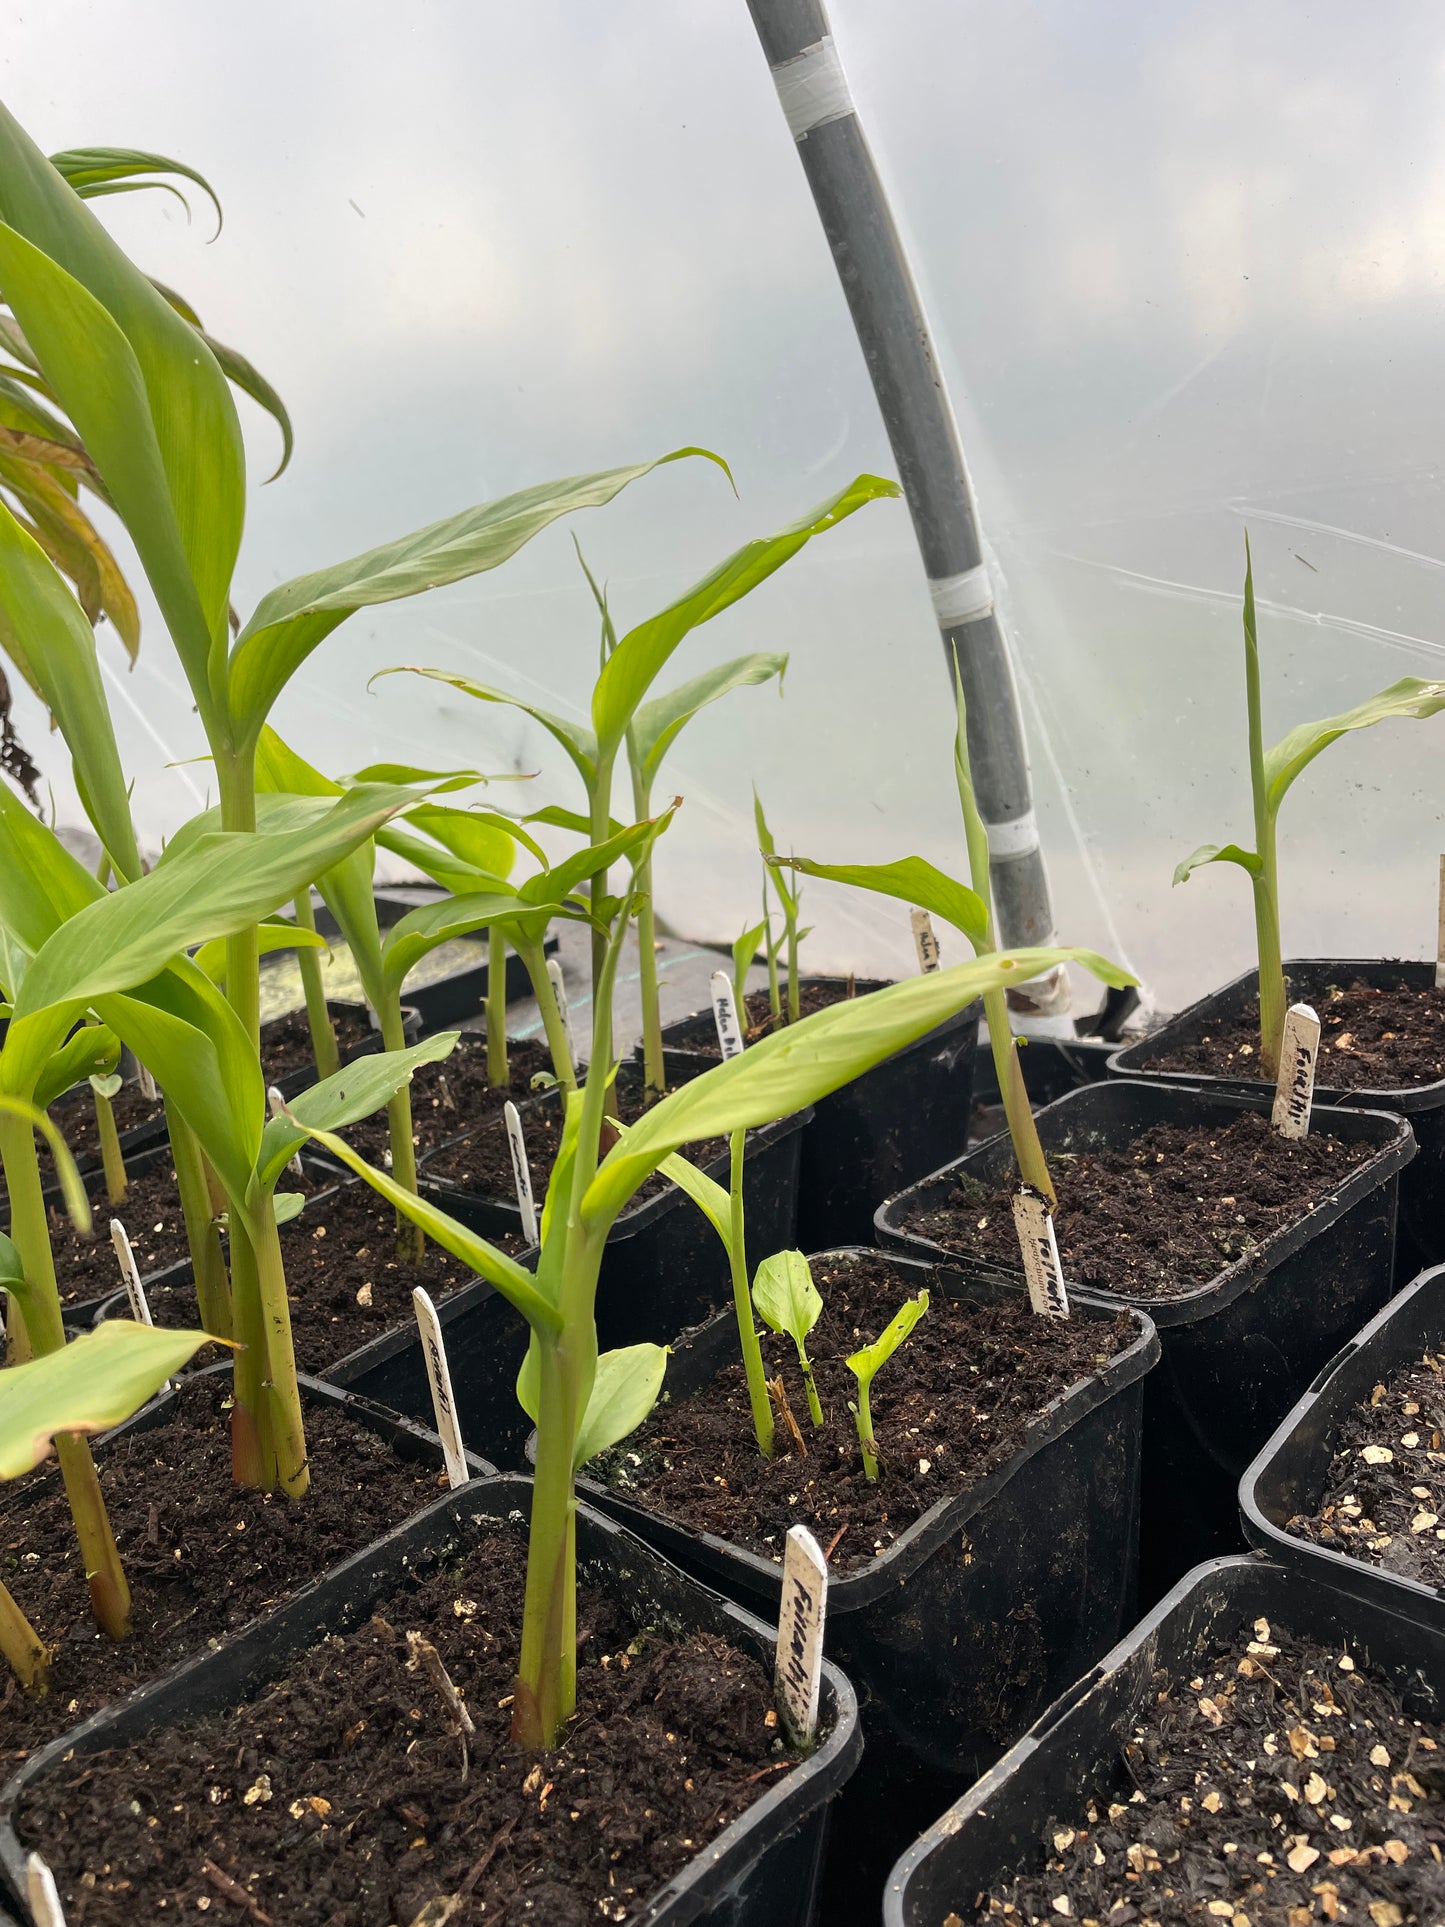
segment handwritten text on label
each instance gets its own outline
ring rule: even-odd
[[[504,1120],[514,1174],[515,1187],[524,1236],[529,1244],[536,1244],[538,1236],[538,1225],[526,1146],[520,1116],[514,1103],[508,1099],[504,1106]]]
[[[725,1061],[739,1054],[743,1048],[743,1040],[732,982],[726,972],[719,970],[712,973],[711,990],[720,1053]]]
[[[915,907],[911,912],[911,924],[921,974],[929,974],[938,970],[941,963],[940,950],[929,913]]]
[[[798,1746],[811,1746],[815,1736],[818,1716],[828,1579],[827,1563],[815,1538],[804,1526],[794,1525],[786,1538],[775,1667],[775,1687],[791,1741]]]
[[[413,1306],[421,1337],[422,1349],[432,1396],[437,1431],[443,1447],[448,1483],[453,1489],[467,1482],[470,1476],[455,1407],[448,1363],[438,1316],[428,1293],[421,1287],[412,1291]]]
[[[1286,1013],[1281,1044],[1279,1070],[1271,1120],[1273,1128],[1283,1137],[1301,1140],[1309,1131],[1321,1027],[1318,1017],[1311,1007],[1303,1003],[1292,1005]]]
[[[1031,1186],[1025,1185],[1014,1196],[1013,1211],[1032,1308],[1038,1314],[1066,1319],[1070,1314],[1052,1217],[1045,1198]]]

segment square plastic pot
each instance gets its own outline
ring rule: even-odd
[[[507,1519],[530,1509],[531,1481],[507,1476],[473,1481],[436,1502],[277,1611],[213,1652],[189,1663],[117,1708],[107,1710],[35,1754],[0,1792],[0,1865],[12,1883],[22,1879],[25,1851],[13,1831],[17,1804],[25,1788],[78,1755],[135,1741],[158,1727],[222,1711],[253,1697],[319,1637],[356,1627],[402,1582],[409,1562],[466,1547],[481,1519]],[[829,1806],[856,1766],[862,1751],[856,1700],[844,1675],[825,1663],[821,1699],[821,1745],[757,1801],[630,1918],[639,1927],[809,1927],[816,1917],[817,1883]],[[580,1574],[618,1597],[640,1627],[665,1623],[671,1632],[709,1631],[771,1665],[776,1631],[691,1581],[617,1525],[581,1505],[576,1518]]]
[[[976,1002],[891,1057],[817,1102],[803,1140],[799,1181],[797,1243],[805,1249],[870,1242],[874,1210],[883,1199],[967,1148],[980,1006]],[[662,1037],[668,1047],[718,1061],[715,1020],[710,1008],[665,1026]],[[807,981],[841,989],[846,980],[822,977]],[[858,995],[883,987],[878,980],[855,985]]]
[[[887,1883],[883,1905],[883,1927],[936,1927],[952,1912],[971,1917],[976,1898],[1018,1873],[1041,1865],[1049,1830],[1079,1815],[1089,1794],[1116,1786],[1125,1800],[1132,1789],[1121,1764],[1122,1748],[1155,1705],[1160,1673],[1187,1678],[1199,1670],[1215,1642],[1231,1641],[1258,1615],[1302,1639],[1337,1649],[1346,1641],[1360,1668],[1392,1681],[1411,1717],[1438,1721],[1445,1716],[1445,1634],[1429,1632],[1256,1555],[1211,1561],[1190,1572],[1106,1658],[1049,1708],[1022,1739],[902,1856]]]
[[[1393,1112],[1409,1118],[1420,1153],[1400,1184],[1396,1277],[1402,1283],[1424,1267],[1445,1259],[1445,1080],[1418,1085],[1346,1090],[1320,1083],[1316,1087],[1316,1103]],[[1197,1040],[1257,1000],[1257,970],[1250,970],[1191,1006],[1146,1037],[1115,1053],[1108,1063],[1111,1075],[1189,1085],[1201,1089],[1259,1095],[1274,1087],[1263,1080],[1156,1069],[1157,1058]],[[1319,1007],[1329,988],[1358,980],[1373,986],[1424,989],[1435,985],[1435,963],[1391,960],[1308,959],[1285,961],[1284,969],[1291,997]]]
[[[1163,1358],[1144,1389],[1141,1595],[1153,1601],[1199,1560],[1241,1548],[1237,1503],[1238,1480],[1263,1441],[1323,1364],[1391,1294],[1398,1177],[1416,1151],[1409,1123],[1369,1110],[1315,1110],[1316,1128],[1371,1147],[1373,1154],[1312,1210],[1269,1236],[1211,1280],[1169,1299],[1069,1289],[1078,1299],[1144,1307],[1158,1328]],[[1171,1084],[1115,1080],[1075,1091],[1037,1112],[1039,1133],[1046,1155],[1124,1149],[1145,1131],[1160,1125],[1223,1127],[1244,1111],[1267,1109],[1271,1099],[1208,1093]],[[1011,1141],[1003,1134],[883,1205],[876,1217],[878,1243],[922,1258],[947,1259],[942,1247],[903,1228],[915,1208],[944,1199],[964,1172],[991,1190],[1015,1181]]]
[[[1430,1586],[1293,1535],[1287,1529],[1290,1518],[1315,1511],[1323,1498],[1331,1462],[1344,1423],[1359,1406],[1368,1403],[1373,1388],[1445,1344],[1445,1266],[1422,1273],[1384,1307],[1320,1372],[1246,1470],[1240,1485],[1239,1502],[1246,1538],[1283,1566],[1445,1636],[1445,1588]]]

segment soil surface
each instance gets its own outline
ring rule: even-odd
[[[987,1896],[960,1895],[942,1927],[974,1922],[1117,1927],[1154,1921],[1159,1926],[1303,1927],[1336,1920],[1348,1927],[1437,1927],[1445,1888],[1445,1728],[1408,1720],[1391,1688],[1367,1675],[1346,1650],[1311,1647],[1260,1618],[1188,1680],[1157,1674],[1158,1699],[1125,1746],[1119,1779],[1050,1824],[1048,1865]]]
[[[503,1121],[498,1115],[489,1125],[428,1157],[422,1175],[467,1192],[515,1205],[516,1191],[510,1151]],[[530,1176],[539,1215],[562,1136],[562,1106],[553,1095],[521,1112]],[[636,1122],[647,1110],[641,1067],[625,1064],[618,1073],[608,1110],[625,1125]],[[682,1147],[682,1154],[702,1170],[728,1153],[728,1139],[715,1138]],[[654,1172],[641,1186],[630,1203],[634,1206],[672,1189],[670,1180]]]
[[[133,1594],[133,1636],[113,1645],[94,1629],[71,1515],[52,1465],[0,1489],[0,1575],[42,1637],[58,1648],[47,1697],[26,1699],[7,1672],[0,1684],[0,1780],[30,1750],[177,1661],[248,1623],[327,1568],[363,1547],[445,1490],[440,1471],[398,1459],[384,1441],[330,1409],[308,1408],[306,1419],[313,1485],[305,1501],[235,1489],[230,1482],[228,1383],[202,1377],[182,1385],[176,1423],[118,1439],[96,1454],[109,1515]]]
[[[1286,1140],[1270,1129],[1267,1117],[1247,1112],[1227,1126],[1155,1127],[1120,1151],[1049,1155],[1049,1166],[1059,1198],[1053,1222],[1067,1282],[1156,1300],[1180,1294],[1208,1282],[1281,1228],[1299,1220],[1376,1152],[1369,1144],[1339,1140],[1316,1128],[1303,1140]],[[903,1227],[953,1251],[1019,1270],[1021,1259],[1012,1213],[1013,1188],[990,1190],[964,1173],[941,1204],[914,1208]]]
[[[882,987],[887,980],[856,980],[850,992],[847,981],[821,981],[803,980],[799,985],[800,1019],[844,1001],[851,995],[862,995]],[[745,1001],[745,1043],[752,1043],[787,1023],[787,995],[785,981],[781,987],[783,1011],[775,1018],[767,990],[749,993]],[[699,1055],[720,1057],[715,1024],[710,1014],[705,1013],[685,1032],[676,1032],[668,1048],[680,1048]]]
[[[385,1331],[413,1322],[412,1289],[421,1285],[436,1303],[475,1277],[470,1268],[428,1240],[420,1264],[396,1257],[395,1210],[365,1183],[355,1181],[325,1193],[280,1231],[298,1369],[315,1376]],[[157,1326],[193,1325],[198,1315],[193,1283],[189,1279],[148,1291],[148,1300]],[[513,1256],[524,1247],[520,1236],[501,1235],[490,1240]],[[202,1353],[200,1363],[211,1363],[211,1354]]]
[[[100,1146],[93,1093],[86,1089],[73,1095],[68,1094],[50,1106],[50,1114],[78,1163],[88,1163],[100,1160]],[[145,1095],[137,1078],[125,1082],[110,1102],[118,1133],[123,1134],[140,1126],[164,1118],[164,1109],[160,1098],[149,1099]],[[46,1181],[50,1181],[49,1153],[42,1145],[41,1153]]]
[[[1400,1088],[1433,1083],[1445,1077],[1445,989],[1403,987],[1379,988],[1358,981],[1332,989],[1315,1006],[1322,1028],[1317,1080],[1321,1086],[1342,1089]],[[1259,1019],[1256,1001],[1211,1035],[1148,1060],[1147,1069],[1258,1077]]]
[[[103,1176],[99,1171],[84,1174],[94,1220],[91,1236],[83,1236],[73,1227],[57,1199],[49,1207],[51,1242],[62,1303],[71,1303],[104,1295],[118,1288],[121,1282],[117,1258],[109,1237],[110,1218],[117,1218],[125,1225],[142,1279],[189,1256],[178,1188],[168,1150],[146,1155],[144,1169],[130,1177],[125,1199],[116,1205],[108,1202]]]
[[[537,1756],[515,1747],[508,1738],[525,1554],[520,1534],[498,1523],[462,1563],[418,1576],[358,1631],[316,1645],[249,1706],[149,1737],[138,1747],[91,1754],[40,1782],[24,1801],[20,1831],[50,1858],[71,1927],[132,1927],[137,1919],[195,1918],[197,1910],[258,1927],[400,1927],[419,1921],[478,1927],[500,1920],[578,1927],[619,1920],[700,1852],[791,1765],[776,1741],[767,1671],[710,1634],[679,1641],[638,1628],[607,1593],[578,1588],[578,1713],[560,1749]],[[466,1749],[433,1672],[408,1661],[407,1631],[430,1640],[477,1728]]]
[[[538,1073],[552,1074],[551,1056],[544,1043],[533,1040],[509,1043],[509,1084],[495,1088],[487,1082],[485,1038],[477,1033],[463,1033],[449,1058],[421,1065],[411,1076],[413,1139],[420,1155],[454,1139],[473,1126],[499,1116],[507,1100],[521,1104],[533,1095],[531,1078]],[[390,1144],[385,1106],[376,1115],[342,1131],[342,1137],[372,1163],[379,1163]]]
[[[307,1016],[304,1008],[266,1022],[261,1028],[261,1059],[268,1085],[303,1069],[315,1074],[315,1055]],[[366,1014],[362,1010],[349,1009],[338,1015],[333,1011],[333,1028],[342,1058],[368,1044],[376,1035]]]
[[[1419,1362],[1373,1390],[1371,1398],[1346,1418],[1329,1473],[1324,1498],[1315,1514],[1290,1519],[1287,1530],[1294,1534],[1425,1585],[1445,1586],[1445,1360],[1427,1351]]]
[[[825,1307],[807,1343],[825,1423],[814,1428],[793,1341],[764,1331],[762,1345],[769,1379],[780,1377],[807,1453],[799,1457],[785,1420],[778,1420],[774,1458],[765,1460],[757,1449],[741,1359],[729,1365],[697,1396],[662,1401],[641,1429],[587,1470],[620,1493],[765,1556],[780,1559],[788,1527],[803,1522],[829,1552],[834,1571],[858,1570],[884,1550],[939,1500],[965,1490],[1018,1452],[1031,1421],[1070,1385],[1094,1374],[1137,1335],[1130,1318],[1053,1320],[1034,1315],[1023,1296],[992,1306],[933,1294],[929,1309],[873,1383],[870,1400],[881,1477],[867,1481],[849,1403],[858,1389],[845,1357],[875,1339],[917,1287],[914,1273],[900,1273],[881,1257],[853,1263],[813,1263],[813,1277]]]

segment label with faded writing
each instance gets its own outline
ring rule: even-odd
[[[804,1526],[795,1525],[788,1531],[785,1549],[775,1667],[775,1688],[780,1712],[794,1746],[810,1747],[815,1737],[818,1717],[828,1579],[827,1562],[815,1538]]]
[[[571,1015],[562,968],[556,957],[548,959],[546,967],[548,978],[552,985],[558,1010],[562,1020],[569,1055],[575,1068],[577,1064],[577,1050]]]
[[[720,970],[713,973],[711,979],[711,991],[719,1048],[725,1062],[743,1051],[743,1038],[732,981],[726,972]]]
[[[1013,1212],[1032,1309],[1039,1315],[1068,1318],[1070,1311],[1053,1222],[1045,1197],[1032,1186],[1025,1185],[1014,1195]]]
[[[929,912],[915,907],[911,912],[911,925],[921,974],[929,974],[940,969],[941,959],[939,946]]]
[[[1309,1133],[1321,1028],[1318,1017],[1311,1007],[1303,1003],[1290,1006],[1285,1016],[1276,1091],[1271,1118],[1272,1127],[1284,1138],[1301,1139]]]
[[[442,1443],[449,1486],[455,1488],[467,1482],[470,1476],[455,1407],[449,1368],[439,1319],[429,1295],[422,1287],[412,1291],[412,1302],[420,1333],[422,1350],[431,1391],[437,1432]]]
[[[536,1244],[538,1237],[538,1224],[523,1128],[515,1103],[509,1100],[504,1104],[504,1120],[514,1175],[518,1206],[521,1218],[523,1234],[529,1244]]]
[[[113,1218],[110,1222],[110,1235],[117,1257],[120,1271],[132,1318],[140,1324],[153,1327],[153,1320],[128,1235],[122,1221]]]
[[[267,1096],[269,1115],[273,1118],[285,1115],[285,1099],[277,1086],[270,1086],[267,1091]],[[290,1160],[287,1168],[298,1177],[304,1176],[299,1147],[296,1153]]]

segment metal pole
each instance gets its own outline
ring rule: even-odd
[[[1055,921],[1033,808],[1030,773],[1009,649],[997,616],[957,427],[910,268],[836,51],[822,0],[747,0],[828,241],[873,384],[907,500],[947,657],[956,645],[967,701],[969,748],[977,800],[988,834],[999,941],[1005,947],[1053,942]],[[1071,997],[1063,971],[1009,995],[1014,1008],[1042,1016],[1066,1015]]]

